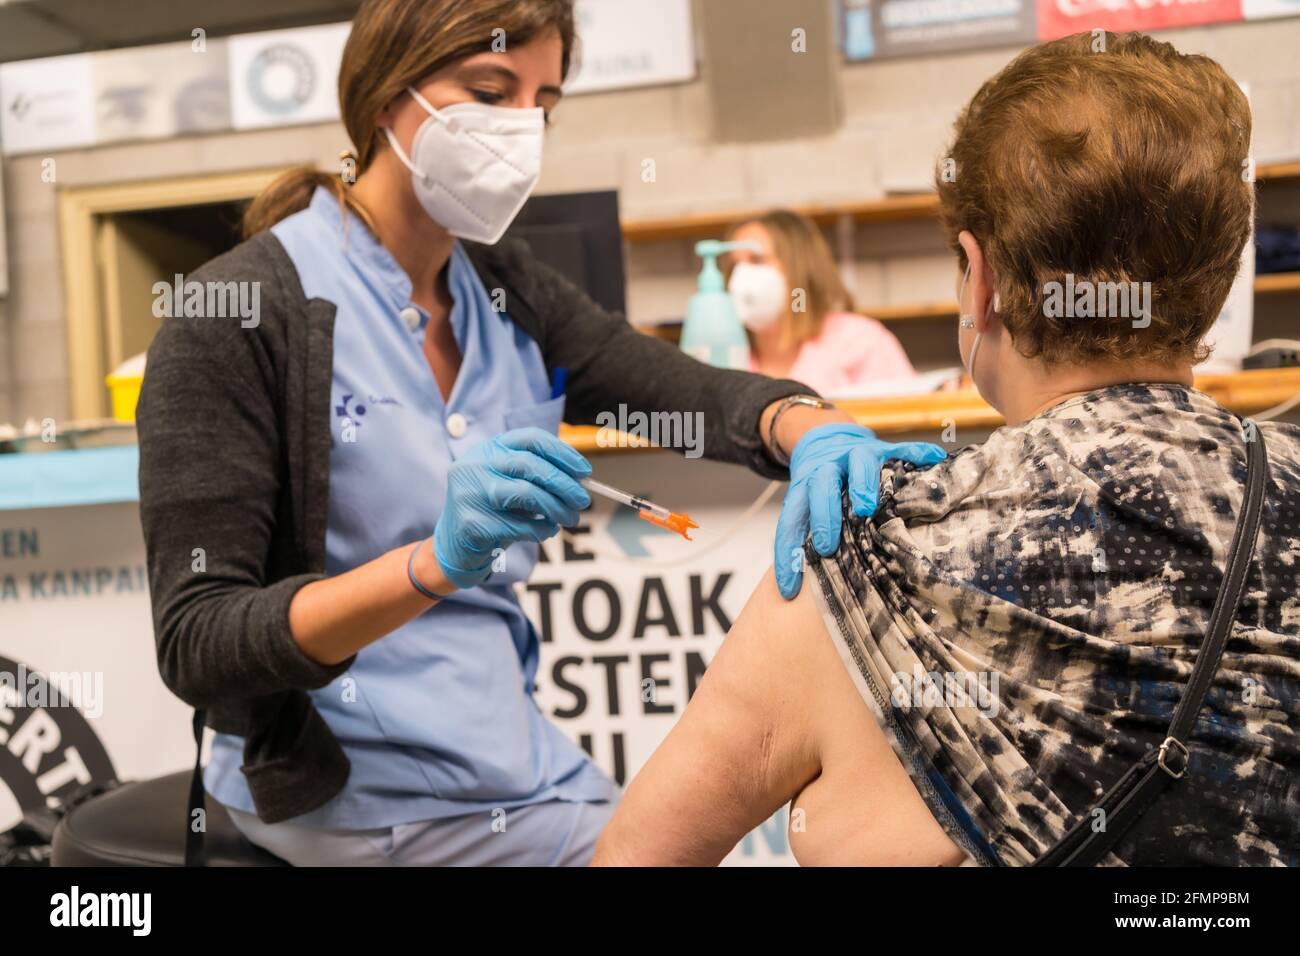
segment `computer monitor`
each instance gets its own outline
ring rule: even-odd
[[[618,195],[615,190],[531,196],[505,236],[525,240],[538,259],[556,269],[581,288],[597,303],[608,311],[626,314],[623,238],[619,218]]]

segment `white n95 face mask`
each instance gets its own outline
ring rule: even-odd
[[[771,327],[787,310],[789,293],[784,275],[780,270],[771,265],[740,262],[733,267],[728,284],[728,290],[738,314],[745,326],[755,332],[761,332]]]
[[[521,109],[493,106],[471,101],[436,110],[413,88],[407,87],[411,96],[429,115],[414,135],[411,158],[403,151],[390,127],[383,130],[400,161],[411,171],[416,195],[426,213],[455,237],[492,245],[499,240],[528,198],[540,175],[545,114],[542,108]]]

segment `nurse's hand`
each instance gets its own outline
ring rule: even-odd
[[[561,526],[577,525],[579,510],[590,506],[590,496],[576,479],[588,476],[592,469],[584,457],[550,433],[534,426],[507,432],[478,446],[450,467],[445,505],[434,532],[434,551],[445,577],[461,590],[479,585],[490,575],[494,552],[521,540],[539,542],[556,534]]]
[[[854,424],[835,423],[812,428],[801,437],[791,456],[791,480],[777,525],[774,567],[779,590],[786,599],[793,599],[800,590],[803,573],[803,544],[811,529],[813,547],[822,556],[830,556],[838,547],[842,526],[841,493],[846,481],[853,513],[861,518],[873,515],[878,504],[881,467],[886,460],[895,459],[929,466],[946,458],[946,452],[938,446],[920,442],[894,443],[879,440],[870,429]]]

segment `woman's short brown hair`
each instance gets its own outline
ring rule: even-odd
[[[996,278],[1000,317],[1021,354],[1050,362],[1088,363],[1107,360],[1198,361],[1206,355],[1201,341],[1215,321],[1236,276],[1253,215],[1253,177],[1248,174],[1251,119],[1244,92],[1214,60],[1180,53],[1172,45],[1135,34],[1098,33],[1071,36],[1029,48],[982,86],[956,121],[954,141],[936,176],[942,219],[950,243],[965,267],[957,236],[964,229],[976,236]],[[1066,318],[1047,308],[1049,283],[1065,283],[1067,274],[1091,283],[1150,282],[1150,324],[1139,328],[1128,318]]]

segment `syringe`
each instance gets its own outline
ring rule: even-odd
[[[691,540],[688,530],[700,527],[687,514],[672,512],[645,499],[636,496],[591,478],[580,479],[580,483],[591,492],[635,509],[641,518],[651,523],[682,535],[687,541]]]

